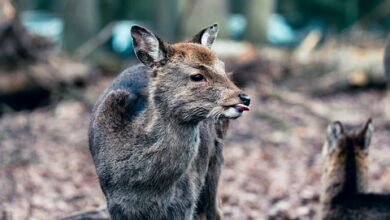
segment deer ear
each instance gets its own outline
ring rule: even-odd
[[[158,37],[145,28],[136,25],[131,27],[131,34],[133,41],[134,51],[138,59],[143,63],[148,66],[152,67],[159,63],[163,63],[167,61],[168,49],[168,45],[164,42]]]
[[[218,32],[218,24],[215,23],[215,24],[209,26],[203,29],[197,34],[192,38],[191,42],[201,44],[209,48],[211,48],[211,47],[215,40],[217,36]]]
[[[328,147],[333,149],[334,148],[338,146],[338,143],[344,135],[345,134],[344,129],[344,128],[341,122],[337,121],[330,124],[327,129],[327,137]]]
[[[359,145],[365,149],[368,149],[369,145],[370,145],[374,130],[374,127],[371,118],[367,120],[367,121],[363,127],[358,133],[357,131],[357,136],[359,141]]]

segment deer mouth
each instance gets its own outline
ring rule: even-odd
[[[251,109],[247,106],[242,104],[234,104],[236,105],[227,106],[227,109],[223,112],[223,116],[227,117],[228,118],[235,119],[239,117],[243,114],[244,111],[248,111]]]
[[[241,112],[245,111],[249,111],[250,110],[249,106],[242,104],[237,104],[233,106],[236,110]]]

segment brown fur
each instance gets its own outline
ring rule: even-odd
[[[374,219],[390,219],[390,196],[384,195],[368,194],[368,166],[369,164],[368,151],[373,129],[370,119],[360,130],[353,132],[348,132],[344,131],[344,126],[339,122],[332,123],[328,128],[328,136],[323,148],[323,156],[325,157],[321,197],[321,218],[326,220],[335,219],[349,219],[353,220]]]
[[[197,41],[190,43],[181,43],[169,45],[145,29],[137,26],[131,29],[137,56],[144,65],[138,65],[126,70],[117,77],[109,88],[104,92],[96,103],[91,121],[89,135],[90,147],[94,160],[102,189],[105,194],[112,219],[181,219],[219,219],[223,217],[218,205],[217,194],[219,177],[223,160],[222,151],[224,137],[228,126],[229,118],[235,118],[240,116],[232,106],[242,102],[238,94],[243,94],[227,77],[222,63],[209,48],[216,34],[216,24],[200,31],[208,35],[198,34],[204,45]],[[192,80],[192,75],[203,74],[204,80],[196,81]],[[203,39],[209,35],[209,39]]]
[[[175,51],[175,54],[179,54],[183,56],[183,61],[188,63],[197,64],[209,65],[209,66],[216,62],[217,58],[216,54],[212,51],[198,44],[192,43],[176,43],[178,44],[174,44],[170,47]]]

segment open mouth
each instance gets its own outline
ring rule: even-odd
[[[249,106],[248,106],[241,104],[237,104],[233,106],[231,107],[233,107],[238,111],[242,112],[245,111],[249,111],[250,110]]]
[[[228,106],[228,108],[224,111],[223,115],[228,118],[235,119],[241,116],[244,111],[248,111],[251,109],[247,106],[242,104],[234,104],[236,105]]]

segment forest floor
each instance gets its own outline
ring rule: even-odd
[[[318,210],[322,164],[321,150],[327,124],[336,119],[354,126],[364,123],[371,116],[376,128],[370,151],[372,161],[370,165],[370,189],[376,192],[390,192],[390,117],[385,113],[390,111],[390,98],[386,101],[386,90],[366,89],[354,91],[341,91],[322,96],[301,92],[293,88],[273,85],[269,82],[249,85],[244,90],[252,97],[251,111],[246,113],[240,118],[231,122],[229,132],[225,141],[224,152],[225,161],[220,182],[220,194],[225,219],[241,220],[250,219],[314,219],[318,214]],[[73,99],[69,99],[34,110],[4,114],[0,119],[0,219],[58,219],[78,212],[92,210],[106,205],[98,183],[93,162],[88,149],[87,134],[91,110],[91,103]],[[110,83],[113,78],[104,78],[96,84],[87,88],[84,93],[94,98]]]

